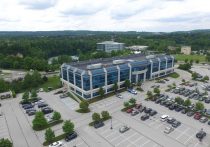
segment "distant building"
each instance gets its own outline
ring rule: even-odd
[[[131,50],[136,54],[137,54],[145,52],[148,47],[149,46],[136,45],[134,46],[130,46],[126,47],[126,49],[130,49]]]
[[[168,50],[173,51],[177,51],[175,50],[179,47],[172,46],[168,46]]]
[[[0,99],[2,99],[11,98],[12,96],[12,95],[11,91],[8,92],[0,93]]]
[[[71,56],[73,62],[74,61],[79,61],[79,57],[77,56]]]
[[[191,53],[191,46],[182,46],[181,49],[181,53],[185,54],[186,55],[190,55]]]
[[[112,41],[103,41],[105,42],[97,43],[97,50],[99,50],[107,52],[116,51],[125,49],[124,48],[124,43],[120,43]]]

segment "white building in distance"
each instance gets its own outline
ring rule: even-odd
[[[97,50],[105,51],[106,52],[110,52],[114,51],[123,50],[124,48],[124,43],[120,43],[112,41],[103,41],[105,42],[97,43]]]
[[[148,47],[149,46],[135,45],[133,46],[129,46],[125,48],[128,49],[129,49],[133,51],[135,53],[133,54],[138,54],[144,52],[145,52],[145,51]]]
[[[191,53],[191,46],[182,46],[181,49],[181,53],[185,54],[186,55],[190,55]]]

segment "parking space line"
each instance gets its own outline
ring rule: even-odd
[[[115,131],[114,131],[109,134],[103,137],[107,138],[117,132]],[[102,134],[101,133],[101,135],[102,135]]]
[[[156,127],[154,128],[157,129],[164,125],[164,123],[162,123]]]
[[[120,142],[114,146],[118,146],[123,142],[124,142],[128,140],[129,142],[130,143],[136,146],[136,145],[132,143],[134,142],[130,142],[129,139],[138,134],[136,133],[132,134],[131,136],[127,137],[128,138],[122,137],[125,139],[121,142]]]
[[[145,137],[143,136],[140,137],[134,141],[133,141],[133,145],[134,143],[137,147],[139,145],[136,145],[136,141],[137,142],[143,138]],[[129,144],[127,147],[131,146],[132,144]]]
[[[190,136],[184,143],[184,144],[188,144],[186,143],[191,140],[195,135],[194,134]]]
[[[148,140],[146,142],[139,146],[142,147],[148,143],[152,141]]]
[[[178,139],[183,135],[189,130],[191,129],[189,128],[186,129],[186,130],[181,133],[177,138],[176,136],[176,141]]]

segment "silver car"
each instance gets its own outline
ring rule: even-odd
[[[169,126],[165,128],[164,133],[168,134],[172,132],[173,130],[174,132],[174,128],[170,126]]]
[[[129,127],[125,125],[126,126],[122,126],[119,130],[120,133],[123,133],[129,130],[131,128]]]

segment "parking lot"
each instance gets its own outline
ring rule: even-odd
[[[138,132],[131,128],[127,131],[123,133],[120,133],[119,130],[124,124],[115,119],[113,119],[112,122],[113,129],[109,129],[111,128],[111,121],[107,121],[105,124],[105,126],[100,128],[96,130],[97,134],[104,138],[106,140],[111,144],[116,147],[134,147],[138,146],[143,147],[157,147],[161,146],[152,140],[148,138],[142,134]]]
[[[171,125],[166,122],[162,122],[160,119],[160,117],[163,115],[159,113],[158,114],[149,118],[148,120],[143,121],[139,118],[145,113],[141,113],[135,116],[131,116],[130,114],[124,113],[126,115],[130,117],[133,119],[137,120],[140,124],[143,124],[149,126],[149,127],[154,129],[154,130],[162,133],[162,135],[166,135],[166,136],[171,138],[172,139],[177,141],[185,146],[191,147],[200,146],[205,147],[209,146],[208,140],[210,139],[210,135],[208,134],[201,142],[195,137],[198,130],[187,125],[182,123],[179,127],[174,129],[170,134],[166,134],[164,133],[164,129],[168,126],[170,126]]]
[[[88,146],[84,141],[83,139],[82,141],[82,138],[78,136],[77,138],[69,142],[62,141],[64,142],[64,147],[75,147],[73,146],[78,147],[88,147]]]
[[[9,130],[8,129],[6,120],[3,114],[2,115],[1,117],[0,115],[0,138],[9,138],[10,140]]]

